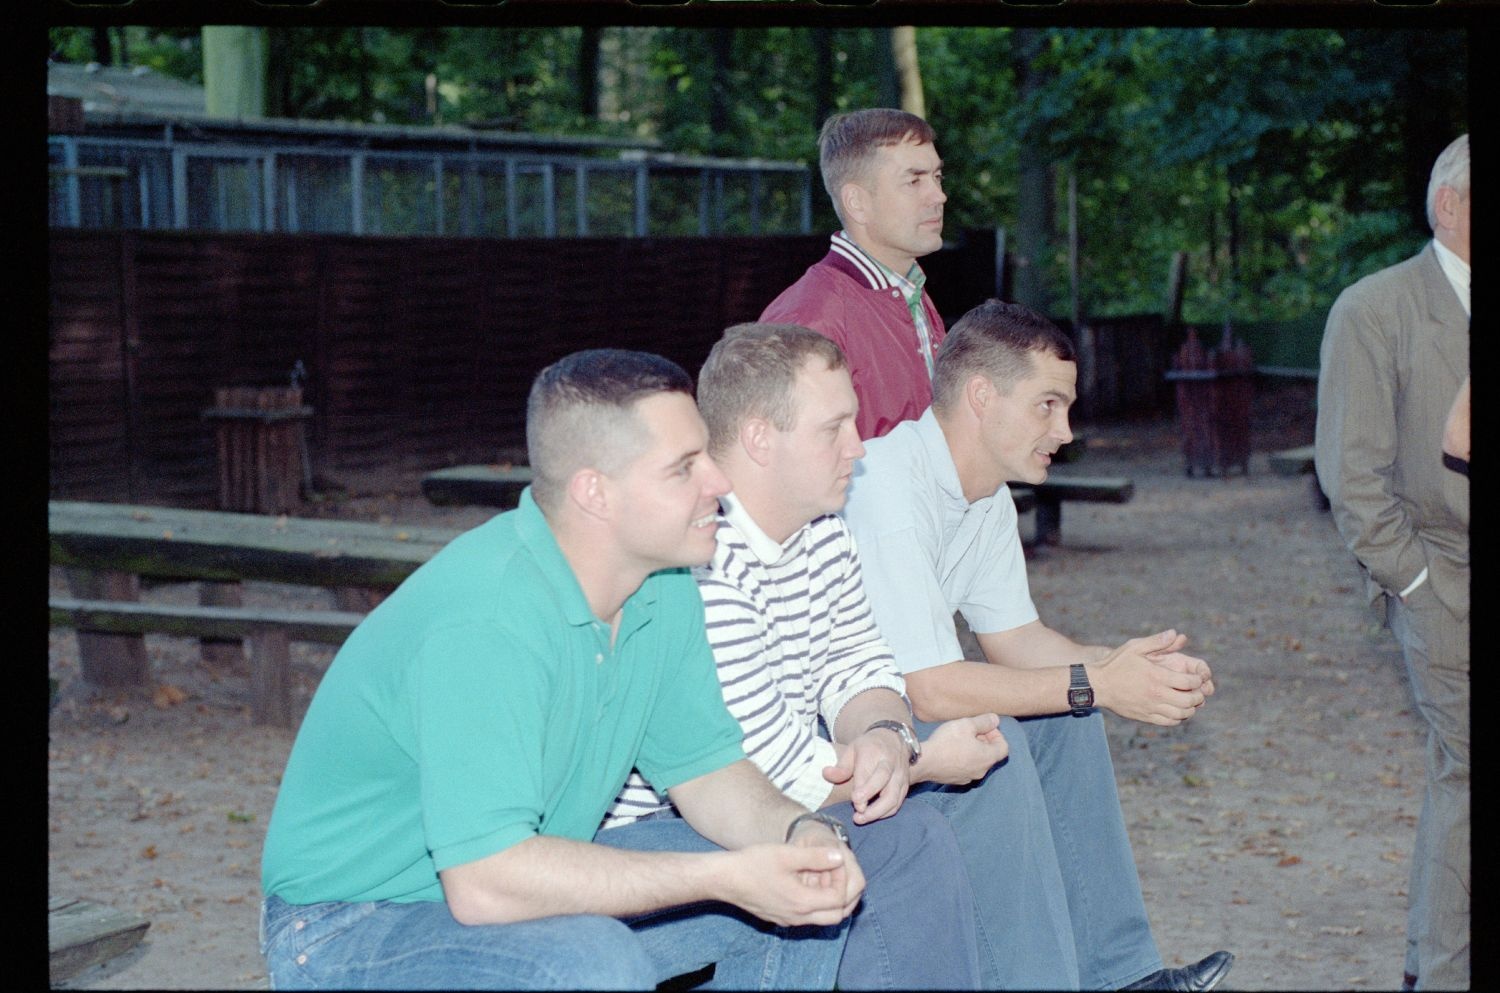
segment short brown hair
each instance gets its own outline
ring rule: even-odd
[[[860,180],[879,148],[897,145],[907,141],[923,144],[935,143],[935,132],[927,122],[918,116],[902,110],[886,108],[872,108],[837,114],[827,119],[821,129],[818,141],[821,173],[825,187],[841,220],[840,190],[847,182]]]
[[[1049,354],[1064,361],[1076,362],[1076,353],[1071,340],[1050,320],[1024,306],[992,298],[965,313],[944,338],[936,355],[933,388],[933,406],[941,411],[951,410],[971,377],[977,374],[986,377],[1001,393],[1006,394],[1033,370],[1031,355],[1036,353]]]
[[[544,368],[535,378],[528,397],[526,429],[528,459],[533,472],[532,497],[544,512],[557,506],[572,476],[582,468],[597,468],[609,473],[629,463],[642,452],[649,439],[634,410],[639,401],[654,394],[677,392],[692,396],[693,381],[680,366],[658,355],[619,349],[592,349],[572,353]]]
[[[747,417],[763,417],[782,432],[795,426],[795,382],[798,373],[809,360],[821,359],[827,369],[847,368],[846,358],[836,342],[799,324],[754,323],[732,325],[713,347],[698,377],[698,406],[710,433],[709,448],[714,455],[726,452]]]

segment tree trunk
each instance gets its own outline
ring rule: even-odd
[[[202,31],[206,112],[211,116],[238,118],[259,118],[265,115],[267,75],[267,28],[229,25],[205,25]]]
[[[814,126],[819,129],[834,110],[834,57],[833,28],[819,27],[812,30],[812,43],[814,55],[814,73],[813,77],[814,95]]]
[[[918,61],[915,26],[898,26],[891,29],[890,37],[893,61],[899,83],[900,108],[919,117],[926,117],[924,94]]]
[[[97,26],[92,29],[92,44],[94,55],[94,61],[103,66],[113,65],[113,50],[109,33],[109,29],[105,26]]]
[[[1055,203],[1053,170],[1042,142],[1023,135],[1018,142],[1018,192],[1014,263],[1014,301],[1045,315],[1051,313],[1053,301],[1048,285],[1047,265],[1052,250]],[[1033,66],[1045,41],[1045,33],[1037,29],[1017,29],[1014,33],[1013,59],[1021,100],[1026,101],[1047,83],[1046,74]]]
[[[712,68],[710,90],[709,125],[714,149],[717,154],[728,154],[734,146],[731,104],[733,98],[731,78],[734,34],[734,28],[713,28],[712,33]]]
[[[580,116],[590,121],[598,119],[600,110],[599,97],[599,59],[602,28],[598,26],[583,26],[579,40],[577,69],[578,109]]]

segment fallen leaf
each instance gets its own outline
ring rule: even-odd
[[[1277,867],[1286,867],[1299,864],[1303,861],[1299,856],[1291,855],[1287,855],[1278,861]]]
[[[180,688],[170,684],[163,683],[158,685],[153,694],[153,702],[159,709],[167,709],[188,700],[188,694]]]
[[[141,851],[141,857],[149,860],[157,858],[158,853],[155,845],[149,845]]]
[[[1182,780],[1185,785],[1191,787],[1201,787],[1206,785],[1206,780],[1202,777],[1195,774],[1188,773],[1183,775]]]

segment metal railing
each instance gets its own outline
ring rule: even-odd
[[[49,223],[65,227],[495,237],[627,236],[809,233],[811,229],[811,175],[806,165],[785,162],[692,158],[632,150],[610,157],[465,149],[380,150],[291,143],[277,145],[71,135],[49,135]]]

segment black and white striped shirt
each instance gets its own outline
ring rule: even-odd
[[[724,497],[715,555],[708,565],[694,570],[704,602],[708,633],[727,707],[745,730],[744,751],[787,796],[816,810],[832,789],[821,770],[835,761],[833,745],[819,733],[819,723],[832,730],[843,706],[859,692],[882,687],[904,695],[905,684],[873,619],[864,591],[854,541],[843,521],[833,514],[817,518],[781,544],[766,536],[731,495]],[[626,823],[669,805],[639,774],[634,772],[605,818],[604,827]]]

